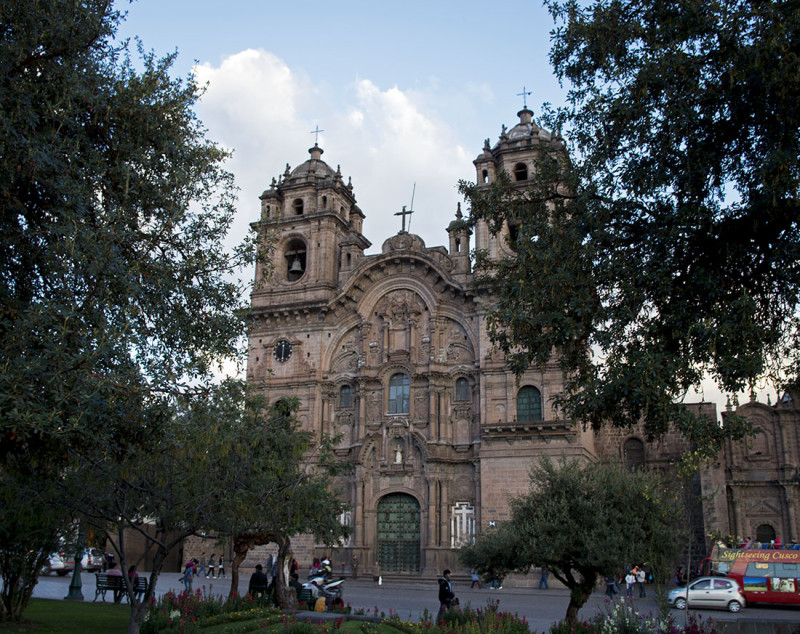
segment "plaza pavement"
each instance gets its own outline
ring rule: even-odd
[[[388,615],[391,611],[404,620],[419,621],[426,611],[435,615],[438,609],[438,585],[435,577],[416,580],[388,580],[379,588],[368,577],[355,580],[348,578],[344,584],[343,600],[355,610],[363,609],[371,615],[377,610]],[[533,632],[547,632],[552,624],[564,618],[569,601],[569,592],[563,588],[538,589],[505,587],[501,590],[470,589],[467,582],[455,582],[455,591],[463,607],[468,604],[473,608],[485,608],[488,600],[499,601],[499,609],[525,616]],[[719,621],[767,620],[798,623],[800,608],[755,608],[748,607],[737,615],[720,611],[698,611],[705,616],[710,616]],[[71,576],[61,577],[51,575],[40,578],[32,596],[39,598],[62,600],[68,594]],[[227,596],[230,590],[230,576],[226,579],[197,579],[193,587],[214,595]],[[598,589],[579,613],[580,619],[588,619],[609,607],[602,589]],[[179,573],[165,573],[159,577],[156,594],[160,596],[169,590],[183,590],[183,584],[178,581]],[[648,586],[648,598],[633,600],[638,612],[644,615],[657,612],[652,587]],[[83,598],[87,602],[94,600],[95,574],[83,572],[81,576]],[[246,593],[250,574],[244,574],[240,580],[239,593]],[[123,603],[119,609],[127,609],[127,604]],[[672,611],[678,619],[681,615],[676,611]]]

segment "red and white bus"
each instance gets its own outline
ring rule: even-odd
[[[738,582],[748,603],[793,604],[800,605],[800,550],[762,549],[731,549],[715,547],[711,557],[711,574],[726,576]]]

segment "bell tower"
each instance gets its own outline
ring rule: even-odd
[[[476,169],[476,182],[480,188],[489,188],[496,180],[500,172],[505,172],[516,189],[523,190],[529,187],[536,173],[537,164],[543,152],[566,152],[565,144],[558,134],[552,134],[535,123],[532,110],[525,107],[517,113],[520,122],[509,130],[503,125],[497,142],[492,148],[489,139],[485,140],[482,153],[473,161]],[[488,251],[491,257],[498,258],[511,254],[505,238],[509,230],[508,225],[496,236],[492,236],[484,222],[476,227],[475,249]]]
[[[259,283],[253,293],[253,305],[270,305],[315,304],[327,301],[335,293],[343,273],[353,270],[371,243],[361,234],[364,215],[356,203],[351,181],[345,184],[339,167],[334,171],[321,158],[323,150],[316,144],[308,150],[310,158],[293,170],[287,165],[285,170],[261,196],[261,218],[252,225],[261,240],[268,235],[275,240],[272,255],[270,277],[264,280],[264,264],[257,264],[256,278]]]

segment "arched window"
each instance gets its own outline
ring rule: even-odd
[[[307,255],[305,243],[301,240],[295,239],[289,242],[284,252],[284,256],[286,264],[286,279],[290,282],[294,282],[300,279],[305,273],[307,262]]]
[[[293,211],[295,215],[302,215],[304,211],[304,205],[302,199],[298,198],[293,201],[292,205]]]
[[[389,385],[389,393],[388,410],[389,414],[400,414],[409,412],[409,399],[410,391],[408,374],[397,373],[390,378]]]
[[[626,468],[630,470],[638,470],[644,468],[645,460],[644,444],[639,438],[630,438],[625,441],[623,448],[624,462]]]
[[[327,209],[327,196],[323,195],[322,198],[322,207],[323,209]]]
[[[513,167],[514,180],[517,182],[524,181],[528,179],[528,170],[527,166],[523,163],[518,163]]]
[[[340,388],[339,395],[339,408],[351,408],[353,401],[352,389],[350,385],[344,385]]]
[[[542,410],[541,393],[536,387],[530,386],[524,386],[519,391],[517,395],[517,422],[523,422],[538,421],[542,420]]]
[[[465,401],[469,400],[469,384],[466,378],[460,378],[456,380],[455,389],[456,387],[455,400],[458,401]]]
[[[486,185],[489,181],[489,174],[488,170],[484,169],[483,171],[482,169],[482,182]]]

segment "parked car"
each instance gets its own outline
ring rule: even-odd
[[[102,552],[96,548],[86,547],[83,551],[83,555],[81,561],[81,565],[82,569],[91,572],[96,572],[102,570],[104,559]],[[67,572],[71,572],[75,566],[75,559],[76,545],[67,545],[64,549],[63,553],[64,561]]]
[[[65,576],[72,568],[67,568],[66,563],[61,553],[55,552],[57,553],[51,553],[46,564],[41,569],[40,574],[47,575],[54,572],[61,576]]]
[[[746,606],[746,601],[740,587],[736,581],[723,577],[702,577],[688,584],[688,588],[677,588],[669,592],[668,599],[669,605],[679,609],[686,609],[688,592],[688,607],[697,607],[726,609],[732,612],[739,612],[741,608]]]

